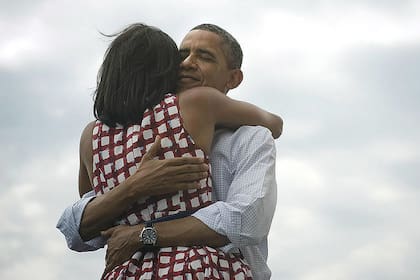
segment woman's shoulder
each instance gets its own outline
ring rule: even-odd
[[[82,133],[80,141],[80,145],[79,150],[81,159],[84,161],[91,158],[92,152],[92,136],[94,128],[97,122],[98,121],[90,121],[85,127]]]
[[[81,138],[82,140],[88,138],[90,139],[92,137],[92,133],[95,126],[97,122],[96,120],[95,120],[88,123],[83,130]]]

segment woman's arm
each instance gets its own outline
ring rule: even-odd
[[[92,133],[95,123],[94,121],[88,124],[83,131],[81,136],[79,150],[80,165],[79,168],[79,192],[80,198],[86,193],[92,190],[92,163],[93,159],[92,142]]]
[[[283,121],[280,117],[264,110],[252,104],[230,98],[216,89],[208,87],[198,87],[186,91],[181,94],[190,100],[191,107],[194,104],[201,113],[212,120],[216,126],[236,128],[243,125],[258,125],[266,127],[270,129],[274,138],[278,138],[282,134]]]

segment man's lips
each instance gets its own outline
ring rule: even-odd
[[[194,76],[185,74],[181,74],[180,76],[179,74],[179,80],[182,81],[192,81],[190,80],[196,81],[200,81],[200,79]]]

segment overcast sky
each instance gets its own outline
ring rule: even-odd
[[[55,228],[56,221],[65,207],[77,199],[78,147],[81,131],[92,118],[92,93],[95,87],[96,75],[108,42],[98,32],[112,33],[131,23],[142,22],[159,27],[179,42],[190,28],[204,22],[216,23],[229,31],[241,42],[244,53],[244,81],[240,87],[231,92],[231,97],[251,102],[284,117],[284,135],[277,142],[277,161],[278,203],[269,238],[269,264],[273,272],[273,279],[299,280],[402,279],[420,279],[420,227],[418,215],[420,211],[420,131],[418,122],[420,115],[420,1],[411,0],[354,0],[212,1],[201,4],[197,1],[122,1],[76,0],[70,1],[0,0],[0,142],[2,149],[0,160],[0,279],[99,279],[104,265],[104,250],[92,253],[75,253],[67,249],[63,237]]]

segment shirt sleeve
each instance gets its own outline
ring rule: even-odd
[[[68,248],[78,252],[91,251],[97,250],[104,247],[106,243],[106,239],[100,236],[88,241],[83,241],[79,233],[79,230],[83,213],[86,206],[95,196],[94,192],[90,191],[84,195],[81,199],[65,209],[58,222],[56,226],[61,232],[65,237],[67,244]]]
[[[232,244],[229,244],[222,248],[225,251],[229,251],[234,248],[239,248],[245,246],[257,245],[267,237],[275,211],[277,196],[277,189],[275,177],[275,165],[276,153],[274,141],[270,133],[267,129],[259,127],[252,130],[252,133],[242,134],[237,134],[232,140],[230,147],[230,162],[233,172],[233,179],[227,193],[225,201],[218,201],[207,207],[199,210],[193,215],[209,227],[220,234],[228,237]]]

